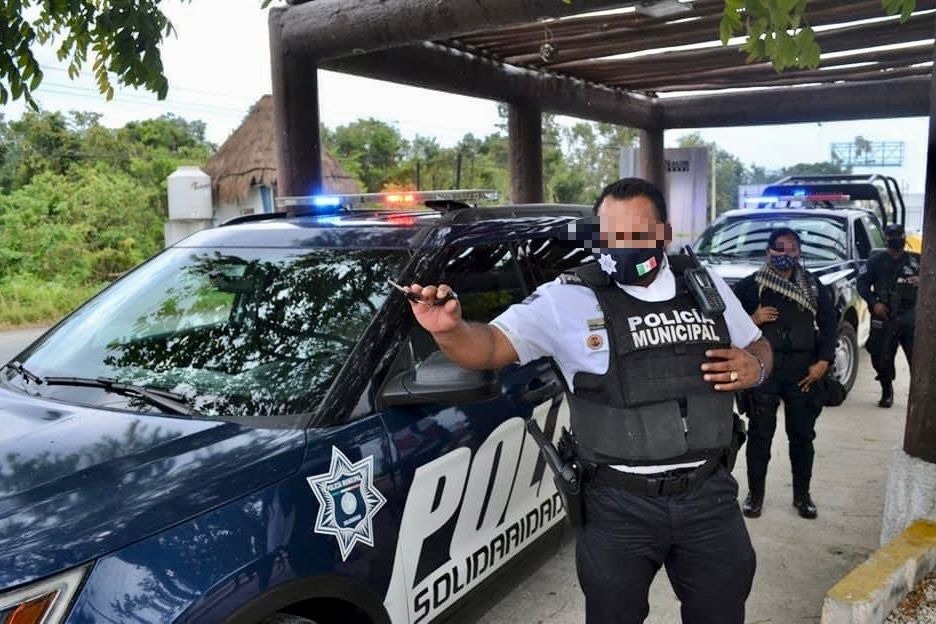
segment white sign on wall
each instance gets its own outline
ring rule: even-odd
[[[707,210],[710,172],[708,148],[703,147],[694,148],[668,148],[664,150],[665,176],[665,187],[663,191],[667,201],[668,215],[673,231],[673,242],[670,250],[674,251],[692,242],[701,234],[707,224]],[[640,165],[639,148],[625,148],[621,149],[620,170],[621,177],[645,177]]]

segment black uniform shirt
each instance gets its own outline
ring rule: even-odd
[[[895,259],[887,251],[880,251],[873,254],[862,269],[857,280],[857,287],[859,292],[871,308],[879,301],[890,307],[888,291],[896,286],[900,298],[900,302],[897,312],[904,312],[915,308],[917,287],[908,283],[907,278],[919,276],[920,259],[919,254],[906,251]]]
[[[837,336],[837,316],[831,290],[807,271],[808,278],[818,285],[818,307],[816,317],[816,322],[818,329],[818,341],[817,360],[825,360],[832,364],[834,359]],[[756,272],[738,282],[732,288],[748,315],[753,314],[759,305],[759,286],[755,280]],[[795,270],[803,270],[799,268]]]

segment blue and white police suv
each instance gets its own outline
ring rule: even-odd
[[[448,282],[459,293],[466,318],[486,322],[548,280],[588,259],[587,252],[570,250],[552,237],[559,225],[589,213],[588,208],[556,205],[476,207],[466,203],[490,198],[489,192],[463,191],[283,199],[283,212],[245,217],[195,234],[149,260],[73,312],[0,370],[0,620],[3,624],[236,622],[241,623],[426,623],[449,618],[511,569],[557,541],[565,517],[553,480],[523,424],[532,417],[554,441],[567,421],[560,378],[547,360],[487,373],[454,367],[414,322],[407,301],[387,282]],[[378,201],[394,206],[365,210],[360,207]]]

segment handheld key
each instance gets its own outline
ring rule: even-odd
[[[426,301],[414,293],[410,291],[408,287],[403,286],[390,279],[386,280],[390,285],[404,293],[407,299],[413,302],[424,304],[431,307],[436,306],[443,305],[452,299],[456,299],[458,298],[457,294],[450,290],[448,295],[442,299],[437,299],[433,302]]]

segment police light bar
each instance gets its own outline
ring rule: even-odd
[[[745,198],[746,203],[774,203],[782,201],[828,201],[832,202],[839,201],[848,201],[851,199],[849,194],[831,193],[800,194],[796,193],[791,195],[753,197]]]
[[[352,210],[367,206],[373,206],[378,208],[411,207],[424,204],[429,201],[456,201],[460,202],[495,201],[499,198],[496,190],[476,189],[465,189],[463,190],[400,191],[381,193],[298,196],[277,197],[276,202],[277,207],[285,209],[308,208],[331,208],[337,210]]]

